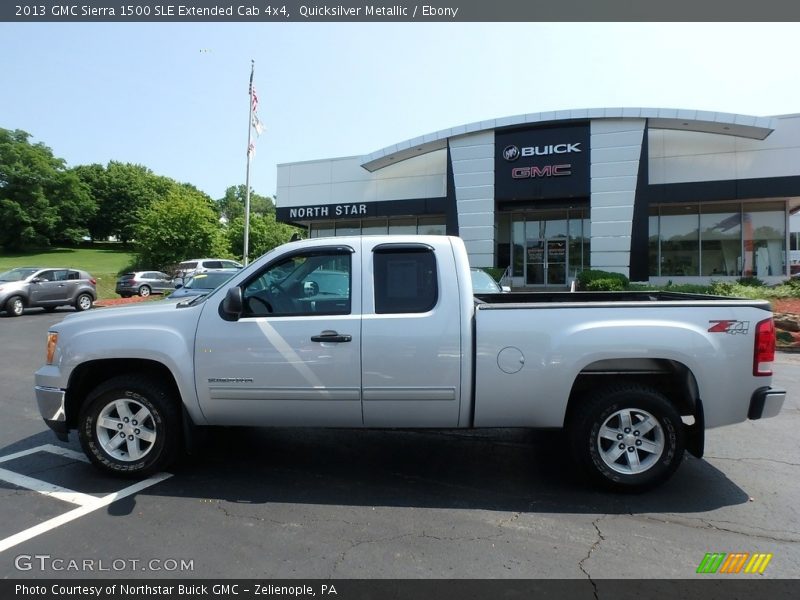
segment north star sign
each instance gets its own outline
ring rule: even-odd
[[[544,127],[495,132],[495,197],[500,200],[528,200],[570,198],[589,196],[589,128],[587,123],[557,127]]]
[[[288,209],[289,219],[329,218],[345,216],[367,216],[367,205],[362,203],[360,204],[341,204],[303,207],[292,207]]]

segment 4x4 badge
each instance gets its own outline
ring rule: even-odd
[[[726,320],[710,320],[709,323],[713,325],[707,331],[711,333],[724,333],[733,335],[740,334],[747,334],[749,331],[750,321]]]

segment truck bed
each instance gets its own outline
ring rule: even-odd
[[[763,300],[755,300],[713,295],[663,291],[627,291],[545,292],[521,292],[486,294],[479,294],[475,296],[478,308],[482,310],[491,309],[495,305],[502,305],[503,309],[518,308],[531,308],[531,303],[540,308],[554,307],[563,308],[570,306],[585,306],[589,304],[631,307],[642,306],[651,306],[655,301],[665,306],[746,306],[771,311],[770,302]]]

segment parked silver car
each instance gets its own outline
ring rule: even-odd
[[[126,273],[120,276],[116,283],[115,292],[125,299],[134,295],[146,297],[152,294],[164,294],[172,292],[175,288],[172,282],[172,278],[165,273],[154,271],[141,271],[137,272]]]
[[[62,305],[73,305],[79,312],[91,309],[97,297],[96,280],[87,272],[74,269],[62,268],[18,267],[0,274],[0,310],[4,310],[8,316],[21,316],[25,308],[38,307],[51,311]]]

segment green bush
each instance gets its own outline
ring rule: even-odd
[[[765,283],[757,277],[751,277],[742,277],[737,280],[737,283],[743,286],[752,287],[764,287]]]
[[[580,290],[593,291],[604,291],[602,290],[615,291],[624,290],[628,288],[630,283],[629,279],[623,274],[591,269],[582,271],[577,276],[578,286]]]
[[[600,278],[589,281],[586,285],[585,290],[588,291],[624,291],[626,288],[624,281],[618,278]]]

